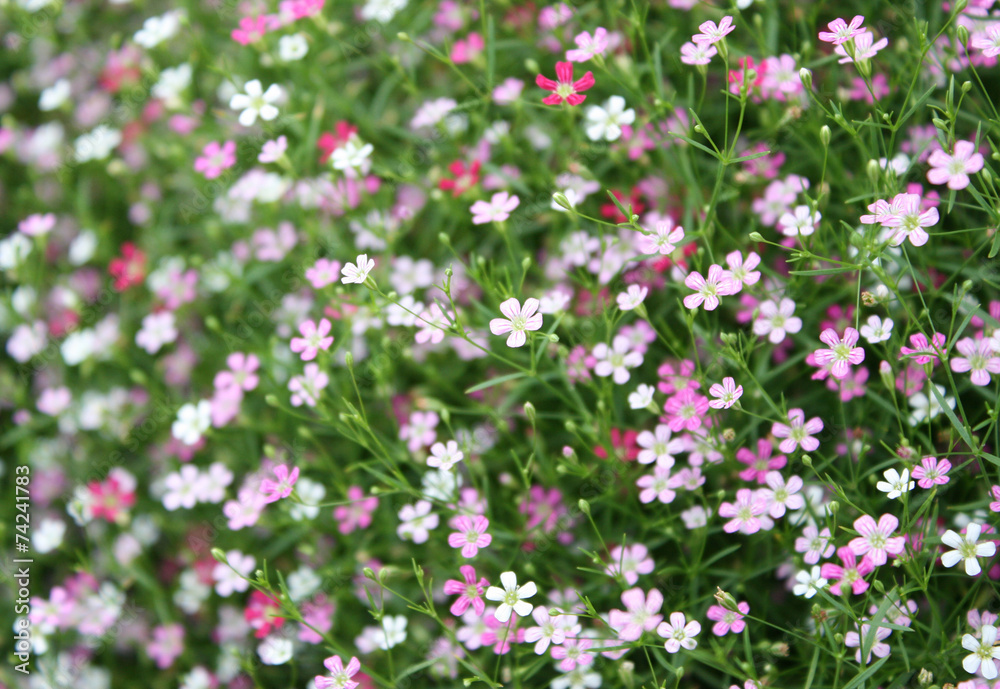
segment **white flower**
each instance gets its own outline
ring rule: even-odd
[[[20,266],[31,252],[33,247],[32,241],[20,233],[14,233],[5,239],[0,241],[0,269],[7,270],[11,270]]]
[[[816,226],[821,219],[822,215],[817,210],[814,214],[808,205],[800,205],[795,208],[793,213],[786,212],[779,218],[778,223],[781,227],[782,233],[786,236],[792,237],[799,236],[808,236],[813,234]]]
[[[211,402],[207,400],[201,400],[196,405],[189,403],[184,405],[179,409],[177,419],[172,425],[172,435],[187,445],[195,445],[211,425]]]
[[[95,331],[91,329],[85,329],[73,333],[67,336],[61,345],[60,350],[65,363],[69,366],[74,366],[79,364],[88,358],[94,353],[96,345],[96,338]]]
[[[133,39],[136,43],[146,48],[152,48],[176,34],[179,29],[181,13],[177,12],[168,12],[161,16],[146,19],[141,30],[135,33]]]
[[[435,529],[439,523],[438,515],[431,513],[432,504],[426,500],[420,500],[412,505],[403,505],[398,514],[401,523],[397,528],[397,533],[400,538],[410,540],[417,544],[427,542],[429,535],[429,530]]]
[[[405,641],[407,634],[406,630],[408,621],[406,617],[401,615],[383,617],[382,622],[383,632],[376,637],[376,642],[379,648],[383,650],[388,650]]]
[[[102,124],[97,127],[90,132],[77,138],[74,143],[74,154],[77,162],[86,162],[92,160],[102,160],[110,155],[111,151],[121,143],[122,136],[120,131]]]
[[[245,592],[249,585],[247,578],[255,566],[255,558],[251,555],[246,555],[238,550],[230,550],[226,555],[227,564],[217,563],[212,572],[212,576],[216,583],[215,590],[221,597],[229,597],[233,592]]]
[[[369,274],[375,265],[374,259],[369,259],[366,254],[357,255],[356,264],[352,263],[347,263],[341,270],[343,284],[352,284],[350,283],[363,284],[367,279]]]
[[[516,348],[524,345],[527,339],[526,331],[537,331],[542,327],[543,319],[542,315],[536,312],[540,304],[538,300],[534,298],[527,299],[522,307],[518,299],[512,297],[501,303],[499,309],[505,318],[498,318],[490,320],[490,330],[495,335],[509,334],[506,343],[508,347]]]
[[[598,343],[591,352],[597,361],[594,372],[598,376],[605,377],[613,375],[614,382],[620,385],[628,382],[630,375],[629,369],[639,366],[643,363],[643,354],[637,351],[631,351],[631,345],[626,337],[619,335],[614,338],[610,348],[606,343]]]
[[[622,132],[621,125],[631,125],[635,119],[635,112],[631,109],[625,109],[625,99],[620,96],[613,96],[602,106],[589,106],[585,116],[586,120],[585,131],[588,138],[592,141],[597,141],[603,139],[607,141],[614,141],[621,137]]]
[[[293,640],[274,634],[265,638],[258,647],[257,651],[262,663],[269,665],[281,665],[286,663],[291,660],[294,654]]]
[[[314,569],[304,565],[297,570],[288,575],[286,582],[288,586],[290,598],[296,602],[303,601],[317,591],[322,583],[321,579]],[[297,491],[299,488],[299,484],[305,479],[300,479],[296,486]]]
[[[962,647],[972,653],[965,657],[962,664],[965,670],[974,675],[981,671],[984,678],[991,680],[998,676],[998,671],[995,663],[995,659],[1000,659],[1000,646],[996,646],[997,636],[997,628],[992,625],[983,625],[980,630],[982,639],[978,639],[971,634],[965,634],[962,639]]]
[[[517,586],[517,578],[514,572],[509,571],[501,574],[500,577],[503,589],[496,586],[490,586],[484,595],[488,600],[501,603],[495,612],[495,617],[500,623],[505,623],[510,619],[512,611],[522,618],[530,614],[534,606],[524,600],[535,595],[537,591],[535,582],[528,582],[522,586]]]
[[[319,516],[320,508],[317,504],[322,502],[326,495],[326,489],[322,484],[304,477],[298,480],[295,486],[296,493],[302,502],[296,502],[291,505],[289,511],[289,516],[296,521],[311,520]]]
[[[60,107],[71,96],[71,86],[70,81],[64,78],[59,80],[40,94],[39,103],[39,109],[44,112],[52,111]]]
[[[303,34],[294,34],[283,36],[279,41],[279,59],[284,62],[296,61],[302,59],[308,52],[308,42]]]
[[[648,288],[634,284],[629,286],[627,292],[621,293],[617,297],[617,301],[619,308],[623,311],[633,310],[642,304],[648,293]]]
[[[942,543],[955,549],[943,554],[941,558],[943,566],[950,568],[956,565],[959,561],[964,560],[966,572],[969,576],[977,576],[981,571],[981,567],[978,561],[977,557],[992,557],[996,552],[995,542],[989,541],[977,543],[982,530],[982,525],[972,522],[967,525],[964,537],[952,530],[948,530],[941,538]]]
[[[136,343],[150,354],[155,354],[166,344],[175,341],[178,335],[175,325],[175,318],[173,312],[164,311],[158,313],[148,314],[143,318],[142,327],[137,333],[135,339]]]
[[[265,121],[275,120],[279,113],[279,109],[273,104],[282,98],[284,92],[279,85],[273,84],[263,91],[261,82],[255,79],[246,83],[244,87],[245,93],[234,94],[230,100],[229,106],[231,109],[244,111],[239,115],[239,123],[246,128],[253,125],[259,115]]]
[[[640,384],[635,391],[629,395],[628,400],[630,408],[634,410],[643,409],[647,407],[651,404],[655,390],[652,385]]]
[[[942,411],[943,407],[939,404],[938,399],[933,393],[929,396],[922,392],[918,392],[910,397],[909,403],[913,409],[910,419],[910,425],[915,426],[927,419],[932,420]],[[954,409],[956,404],[955,397],[945,397],[945,388],[941,385],[935,384],[934,386],[938,393],[950,409]]]
[[[98,244],[98,240],[96,234],[91,230],[84,230],[71,242],[68,252],[68,257],[71,264],[79,266],[87,262],[94,254]]]
[[[190,85],[192,78],[192,67],[188,62],[173,68],[164,69],[161,73],[158,82],[153,86],[152,93],[155,98],[163,101],[169,108],[177,108],[182,105],[181,94]]]
[[[338,170],[361,169],[364,165],[373,151],[373,145],[369,143],[364,143],[355,136],[351,136],[346,143],[333,151],[330,160],[334,169]]]
[[[361,17],[367,21],[374,20],[383,23],[387,23],[402,9],[407,6],[407,0],[368,0],[361,10]]]
[[[440,442],[435,443],[431,448],[431,456],[427,458],[427,465],[445,471],[450,471],[457,462],[461,461],[464,457],[464,453],[458,449],[457,441],[449,440],[446,445]]]
[[[62,544],[66,528],[66,523],[59,519],[45,518],[32,532],[32,545],[36,551],[43,554],[51,552],[57,548]]]
[[[793,594],[811,599],[821,589],[827,586],[828,581],[820,575],[821,569],[819,565],[815,565],[809,570],[800,570],[796,575],[797,582],[793,588]]]
[[[888,494],[888,499],[894,499],[913,489],[915,484],[910,478],[909,470],[904,468],[901,475],[894,467],[883,472],[886,481],[879,481],[876,485],[877,489]]]
[[[894,323],[892,319],[887,318],[883,321],[879,316],[873,315],[868,318],[866,325],[861,326],[860,333],[869,343],[873,344],[888,340],[891,336]]]

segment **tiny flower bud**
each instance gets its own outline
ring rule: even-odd
[[[834,500],[829,503],[828,507],[831,513],[832,514],[836,514],[839,510],[839,502]]]
[[[212,548],[211,553],[214,559],[218,562],[223,564],[227,564],[227,558],[224,552],[219,548]]]
[[[755,231],[748,234],[749,238],[753,241],[760,242],[764,241],[764,237],[758,232]]]
[[[715,599],[721,607],[731,612],[739,612],[737,602],[733,596],[727,592],[723,591],[719,586],[714,596]]]
[[[831,138],[831,130],[828,125],[823,125],[820,130],[820,139],[824,147],[828,146],[830,142]]]
[[[567,432],[572,433],[576,433],[577,429],[576,424],[571,420],[567,420],[565,423],[565,428]]]
[[[411,39],[409,35],[405,32],[398,32],[397,35],[397,39],[404,42],[411,42]]]
[[[446,233],[442,232],[438,234],[438,238],[441,243],[449,247],[451,243],[450,238]]]
[[[590,505],[588,501],[581,498],[578,502],[579,509],[585,514],[589,515],[591,514],[590,509]]]
[[[346,352],[345,357],[345,362],[348,368],[353,368],[354,360],[353,354],[350,352]]]
[[[735,430],[731,428],[725,428],[722,433],[722,438],[727,442],[731,442],[735,439],[736,435]]]
[[[526,402],[524,405],[524,411],[530,423],[534,426],[536,422],[536,411],[534,405],[530,402]]]
[[[521,264],[522,268],[523,271],[527,271],[528,269],[531,265],[532,261],[530,257],[526,257],[522,260]]]
[[[885,591],[885,587],[883,583],[879,580],[875,579],[872,583],[873,588],[880,594],[884,595]]]
[[[812,86],[812,71],[806,68],[800,68],[799,73],[800,79],[803,84],[807,90],[811,90]]]
[[[807,467],[811,467],[812,465],[812,461],[811,456],[807,454],[803,454],[801,459],[803,464]]]
[[[933,675],[930,671],[925,668],[921,668],[920,672],[918,674],[918,683],[921,687],[925,687],[929,685],[933,682]]]
[[[972,84],[970,81],[966,81],[961,84],[961,89],[963,93],[968,93],[972,88]],[[967,31],[966,27],[962,26],[958,28],[961,31],[965,31],[967,36]]]
[[[553,201],[559,206],[563,208],[568,211],[572,211],[573,208],[566,196],[561,192],[555,192],[553,195]]]
[[[271,394],[265,396],[265,402],[270,406],[275,407],[279,407],[279,402],[276,396]]]
[[[693,129],[697,133],[701,134],[705,134],[706,132],[705,128],[700,124],[696,124]]]
[[[873,159],[868,161],[867,168],[867,173],[870,179],[874,182],[880,178],[882,171],[881,167],[878,160]]]
[[[366,567],[362,570],[365,577],[374,581],[377,580],[373,569],[369,567]]]

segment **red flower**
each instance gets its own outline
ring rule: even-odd
[[[249,604],[244,612],[245,619],[255,631],[255,638],[263,638],[269,634],[272,629],[281,628],[286,620],[282,617],[275,616],[282,610],[277,600],[256,589],[251,595]]]
[[[440,181],[438,186],[441,190],[452,191],[453,196],[457,197],[466,190],[474,186],[478,183],[481,164],[479,161],[475,161],[467,169],[464,162],[460,161],[455,161],[449,167],[449,171],[455,179],[445,178]]]
[[[623,461],[632,461],[636,460],[640,451],[636,441],[638,435],[637,431],[629,430],[623,434],[619,429],[613,428],[610,433],[613,447],[616,457]],[[608,451],[602,446],[595,446],[594,452],[599,458],[606,459],[608,456]]]
[[[633,214],[640,215],[645,211],[646,205],[641,199],[640,193],[634,188],[630,193],[630,197],[626,200],[623,199],[623,194],[613,189],[612,194],[627,207],[631,202]],[[601,213],[603,217],[611,219],[617,223],[629,222],[628,220],[618,209],[614,203],[609,202],[601,206]]]
[[[112,259],[109,265],[109,273],[115,278],[114,289],[118,291],[123,291],[131,286],[141,284],[145,277],[146,261],[146,255],[131,242],[127,242],[122,245],[122,256]]]
[[[557,62],[555,67],[558,82],[539,74],[536,78],[536,84],[541,88],[553,92],[553,94],[544,98],[542,102],[549,105],[557,105],[565,101],[572,105],[579,105],[587,98],[579,93],[590,89],[595,83],[592,72],[588,71],[583,77],[573,82],[573,64],[569,62]]]
[[[93,481],[88,484],[88,489],[92,498],[91,509],[94,518],[103,518],[110,522],[115,522],[119,515],[135,504],[135,496],[134,492],[127,491],[115,478],[111,477],[102,482]]]

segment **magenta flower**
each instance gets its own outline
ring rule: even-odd
[[[318,326],[311,319],[300,324],[299,330],[303,338],[296,337],[291,339],[290,344],[291,352],[300,353],[302,361],[309,361],[315,359],[319,350],[328,350],[334,340],[333,336],[328,336],[332,326],[329,320],[322,318]]]
[[[449,545],[454,548],[461,548],[461,555],[466,558],[476,557],[479,549],[488,546],[492,540],[492,536],[486,533],[489,526],[489,520],[483,516],[472,517],[464,515],[456,518],[453,525],[458,531],[449,535],[448,540]]]
[[[512,195],[505,191],[494,194],[489,202],[481,200],[475,202],[470,209],[473,216],[472,220],[473,224],[485,224],[491,222],[501,222],[508,219],[511,212],[519,206],[519,199],[516,195]]]
[[[662,615],[658,614],[663,604],[663,595],[656,589],[652,589],[645,595],[641,588],[632,588],[622,593],[621,600],[627,611],[614,609],[609,612],[609,625],[617,631],[619,640],[629,642],[638,640],[644,632],[652,632],[663,619]]]
[[[849,547],[843,547],[837,550],[837,555],[840,559],[842,564],[826,563],[822,565],[820,573],[822,577],[832,581],[836,580],[830,588],[830,592],[837,596],[841,595],[843,587],[850,588],[855,595],[863,593],[870,586],[863,578],[876,568],[870,556],[865,555],[859,564],[853,550]]]
[[[946,459],[939,460],[935,457],[931,456],[921,458],[921,464],[913,469],[912,474],[912,478],[917,480],[917,485],[924,489],[929,489],[936,485],[942,485],[948,483],[950,480],[946,473],[953,467],[950,461]]]
[[[451,580],[446,581],[444,585],[444,594],[449,595],[459,595],[458,599],[453,603],[450,609],[451,614],[458,617],[464,614],[471,604],[477,616],[482,617],[485,611],[485,603],[482,595],[490,583],[484,578],[480,578],[477,583],[474,566],[464,565],[458,568],[465,581]]]
[[[766,438],[760,438],[758,442],[758,451],[756,455],[749,448],[743,447],[739,448],[736,453],[736,460],[748,466],[738,474],[743,481],[755,481],[762,486],[766,481],[768,472],[783,468],[787,462],[786,456],[782,455],[772,457],[773,447],[772,443]]]
[[[746,625],[744,617],[749,611],[749,605],[746,601],[737,603],[737,611],[728,610],[719,605],[712,605],[708,610],[706,614],[707,618],[716,622],[712,629],[713,634],[717,636],[723,636],[730,632],[737,633],[742,632]]]
[[[895,556],[903,552],[905,545],[905,540],[903,536],[892,536],[899,523],[897,518],[889,514],[883,514],[877,523],[871,516],[865,515],[854,521],[854,528],[860,535],[850,541],[848,545],[855,554],[859,556],[869,554],[874,565],[880,566],[886,563],[887,555]]]
[[[989,509],[994,512],[1000,512],[1000,486],[994,484],[991,488],[991,495],[993,499],[989,506]]]
[[[206,179],[213,179],[219,177],[222,171],[236,164],[236,142],[231,140],[221,145],[217,142],[211,142],[205,146],[202,152],[202,156],[196,159],[194,165],[194,170],[204,175]]]
[[[324,660],[324,666],[329,670],[330,676],[323,675],[314,677],[316,689],[355,689],[360,683],[350,679],[360,671],[360,662],[356,657],[352,657],[345,669],[340,657],[335,655]]]
[[[931,167],[927,174],[928,181],[936,185],[947,184],[948,188],[954,190],[960,190],[966,188],[970,182],[969,175],[979,172],[984,166],[983,156],[977,152],[975,144],[968,141],[960,140],[955,143],[952,155],[936,149],[930,156],[928,162]]]
[[[557,62],[555,68],[558,81],[554,81],[539,74],[536,78],[536,83],[540,88],[554,92],[549,96],[545,97],[542,102],[548,105],[557,105],[565,101],[572,105],[580,105],[587,97],[579,93],[589,89],[596,84],[592,72],[588,71],[580,80],[573,81],[573,64],[569,62]]]
[[[797,447],[801,447],[804,452],[813,452],[819,445],[819,441],[812,436],[823,430],[824,425],[821,419],[814,417],[806,423],[803,409],[793,409],[788,412],[789,425],[776,422],[772,427],[772,432],[776,437],[785,439],[779,445],[780,451],[787,454],[794,452]]]
[[[672,431],[677,432],[684,430],[692,431],[701,427],[710,404],[708,398],[695,392],[693,388],[687,388],[669,397],[663,407],[666,414],[666,422]]]
[[[914,363],[922,365],[933,362],[936,365],[938,361],[938,353],[943,350],[946,343],[946,336],[941,333],[934,333],[929,344],[925,335],[921,333],[916,333],[910,336],[910,341],[913,346],[912,348],[904,346],[900,349],[901,353],[900,358],[906,356],[911,357]]]
[[[984,386],[990,384],[992,374],[1000,373],[1000,357],[997,357],[991,345],[991,341],[984,338],[977,340],[967,337],[955,343],[955,348],[962,356],[953,356],[950,360],[951,369],[956,372],[971,372],[971,382],[978,386]]]
[[[696,271],[689,273],[685,279],[685,285],[696,292],[684,298],[683,303],[686,308],[694,309],[700,306],[709,311],[714,310],[718,307],[720,302],[719,297],[734,294],[738,291],[733,283],[732,274],[725,270],[719,265],[714,264],[709,267],[707,278]]]
[[[271,503],[289,496],[292,492],[299,475],[299,467],[294,467],[290,473],[287,465],[281,464],[274,468],[274,474],[279,480],[265,479],[261,482],[260,491],[265,497],[265,503]]]
[[[821,333],[820,338],[830,348],[815,350],[814,354],[818,365],[822,367],[832,363],[830,371],[834,378],[843,379],[849,375],[851,365],[856,365],[864,361],[865,355],[864,349],[856,346],[860,336],[857,330],[851,327],[846,327],[843,338],[839,337],[834,329],[828,328]]]
[[[733,21],[732,16],[724,16],[717,25],[712,21],[706,21],[699,26],[699,33],[692,36],[692,41],[697,44],[714,44],[720,41],[728,34],[734,30]]]
[[[832,43],[834,45],[840,45],[862,33],[864,30],[861,26],[864,21],[864,16],[857,15],[853,18],[849,25],[843,18],[838,18],[828,24],[829,32],[823,31],[819,32],[818,36],[821,41]]]
[[[506,319],[491,319],[490,324],[490,330],[495,335],[509,334],[506,345],[513,348],[524,346],[526,340],[526,330],[537,331],[542,327],[542,315],[538,313],[539,301],[534,298],[527,299],[522,307],[519,301],[515,298],[511,298],[501,303],[500,309]]]
[[[735,503],[723,502],[720,506],[718,512],[719,516],[731,519],[723,526],[725,533],[732,533],[738,531],[745,534],[754,534],[762,528],[769,529],[773,524],[769,518],[759,519],[768,511],[768,498],[746,487],[737,491]]]

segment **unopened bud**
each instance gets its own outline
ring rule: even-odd
[[[714,597],[718,604],[726,610],[732,612],[740,612],[738,606],[737,602],[733,596],[727,592],[724,591],[718,586]]]
[[[803,84],[807,90],[811,90],[812,86],[812,71],[806,68],[800,68],[799,73],[800,79]]]
[[[405,32],[398,32],[397,35],[397,39],[404,42],[411,42],[411,39],[409,35]]]
[[[874,182],[878,181],[882,173],[882,169],[878,160],[872,159],[867,163],[867,173],[869,178]]]
[[[972,84],[969,80],[962,83],[961,88],[963,94],[968,93],[972,88]],[[967,35],[967,29],[963,26],[958,28],[960,31],[965,30]]]
[[[369,567],[366,567],[362,570],[365,577],[374,581],[377,580],[373,569]]]
[[[587,515],[591,514],[589,501],[581,498],[578,502],[578,506],[581,511],[582,512]]]
[[[705,128],[700,124],[696,124],[693,129],[695,132],[701,134],[705,134],[706,132]]]
[[[438,234],[439,241],[449,247],[451,243],[450,238],[446,233],[442,232]]]
[[[211,553],[214,559],[218,562],[223,564],[227,564],[227,557],[225,553],[219,548],[212,548]]]
[[[880,594],[884,595],[885,591],[885,587],[883,583],[879,580],[875,579],[872,583],[873,588]]]
[[[353,354],[350,352],[346,352],[345,357],[345,362],[348,368],[353,368],[354,360]]]
[[[567,432],[576,434],[577,429],[576,424],[571,420],[567,420],[565,423],[565,428]]]
[[[552,197],[554,202],[559,206],[568,211],[572,211],[573,208],[568,199],[562,192],[555,192]]]
[[[531,402],[526,402],[524,405],[524,411],[530,423],[534,426],[536,422],[536,410],[534,406]]]
[[[837,514],[839,510],[840,503],[835,500],[828,503],[828,508],[831,514]]]
[[[753,241],[760,242],[764,241],[764,237],[758,232],[755,231],[748,234],[749,238]]]
[[[811,467],[812,465],[812,461],[811,456],[807,454],[803,454],[801,458],[802,463],[807,467]]]
[[[824,147],[828,146],[830,142],[831,138],[831,131],[828,125],[823,125],[820,130],[820,139]]]

